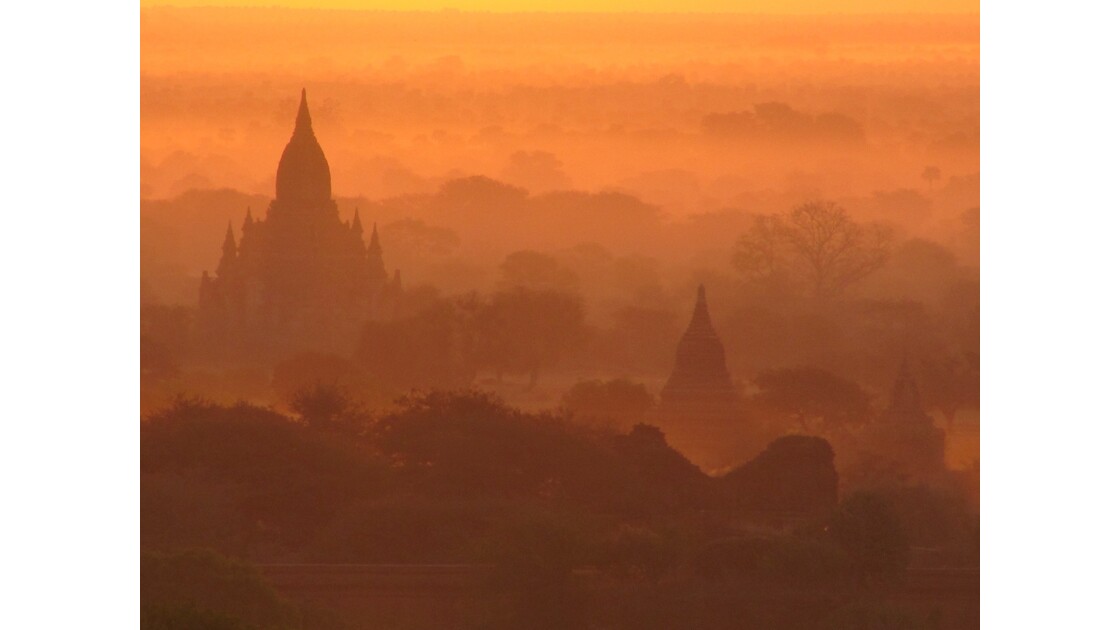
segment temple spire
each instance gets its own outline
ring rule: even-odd
[[[330,170],[325,155],[314,134],[305,90],[303,90],[292,136],[282,154],[277,168],[276,183],[276,199],[283,206],[289,208],[299,208],[301,212],[320,207],[330,202],[331,194]]]
[[[293,135],[303,132],[313,135],[312,123],[306,96],[306,89],[301,89],[301,99],[298,111]]]
[[[376,252],[376,254],[380,257],[382,252],[378,232],[377,224],[375,221],[371,234],[369,244],[369,251],[372,253]]]
[[[231,255],[236,256],[237,248],[236,240],[232,226],[232,221],[230,220],[227,225],[227,231],[223,245],[223,255]]]
[[[354,214],[351,224],[351,229],[361,237],[364,233],[364,229],[361,222],[359,211],[357,207],[355,207]]]
[[[251,212],[251,208],[247,207],[247,211],[242,225],[242,233],[243,239],[248,230],[250,229],[253,223],[253,218]]]
[[[705,286],[699,285],[691,322],[678,343],[673,369],[661,395],[663,405],[668,409],[690,413],[725,413],[738,399],[738,391],[732,382],[727,368],[723,346],[711,322],[707,304]]]
[[[375,222],[371,233],[367,255],[368,264],[371,279],[379,285],[384,283],[388,278],[383,259],[382,250],[379,240],[377,225]]]
[[[236,263],[237,257],[237,245],[232,226],[232,221],[228,221],[227,232],[222,247],[222,255],[215,273],[219,276],[228,275]]]
[[[711,322],[706,297],[706,293],[704,285],[700,284],[698,288],[697,297],[692,317],[686,333],[710,333],[714,335],[714,327]]]

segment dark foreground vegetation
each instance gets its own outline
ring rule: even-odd
[[[460,628],[950,628],[935,605],[899,603],[889,594],[910,566],[978,567],[979,518],[951,481],[898,482],[840,489],[830,444],[821,438],[793,435],[778,438],[754,459],[720,477],[709,477],[671,447],[657,427],[638,424],[626,433],[579,425],[553,413],[526,413],[479,392],[433,392],[402,398],[392,412],[374,416],[331,386],[300,390],[291,404],[295,417],[247,404],[227,406],[185,398],[145,419],[141,429],[142,624],[144,628],[437,628],[398,608],[356,618],[280,597],[252,565],[313,563],[477,566],[479,591],[454,615]]]

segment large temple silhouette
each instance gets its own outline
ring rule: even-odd
[[[263,219],[254,219],[248,210],[242,226],[240,244],[230,223],[214,277],[204,271],[199,292],[200,325],[211,346],[229,354],[276,356],[304,349],[350,353],[364,323],[376,315],[395,290],[399,291],[399,273],[393,281],[388,280],[375,225],[367,246],[357,208],[351,221],[343,222],[332,196],[330,167],[315,135],[304,89],[292,135],[281,156],[276,174],[275,195]]]
[[[691,321],[678,344],[673,370],[661,393],[661,406],[664,413],[677,416],[700,416],[723,415],[733,412],[740,398],[727,369],[724,347],[712,324],[709,313],[704,286],[700,284]]]

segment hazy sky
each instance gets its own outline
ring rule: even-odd
[[[587,11],[696,12],[805,13],[979,13],[979,0],[618,0],[608,3],[598,0],[141,0],[141,6],[206,6],[285,7],[396,10],[439,10],[448,8],[465,10],[506,12],[511,11]]]

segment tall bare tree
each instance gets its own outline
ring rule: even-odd
[[[741,236],[736,246],[733,263],[748,280],[800,280],[815,297],[826,297],[840,293],[884,265],[889,254],[891,234],[884,226],[862,225],[852,220],[843,208],[831,202],[811,202],[797,207],[782,215],[760,217],[748,232]]]

